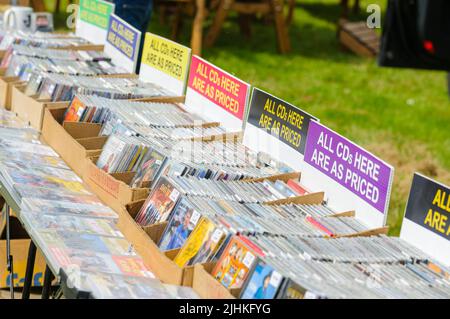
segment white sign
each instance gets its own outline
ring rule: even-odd
[[[110,18],[106,41],[104,51],[112,60],[114,64],[121,67],[130,73],[135,73],[137,65],[141,40],[141,32],[113,13]]]
[[[324,191],[327,203],[333,208],[341,212],[355,211],[356,217],[370,228],[379,228],[385,226],[387,217],[394,171],[393,167],[373,155],[354,143],[317,122],[312,121],[309,127],[301,179],[302,184],[314,191]]]
[[[250,85],[246,83],[206,61],[194,55],[191,62],[189,75],[188,86],[186,94],[185,108],[189,112],[197,114],[207,121],[218,122],[229,132],[241,132],[243,128],[245,113],[250,92]]]
[[[153,83],[160,86],[173,94],[171,96],[184,96],[185,93],[191,55],[191,49],[172,41],[150,33],[146,33],[140,70],[139,79],[144,82]]]
[[[105,45],[109,23],[110,15],[114,13],[115,5],[106,1],[98,0],[80,0],[79,10],[77,19],[76,30],[76,35],[85,39],[94,44],[101,45]]]
[[[309,126],[310,122],[317,119],[298,108],[274,96],[254,87],[250,101],[243,141],[244,145],[257,152],[261,152],[272,155],[271,157],[286,164],[297,171],[301,170]]]
[[[446,266],[450,266],[450,188],[444,185],[430,179],[420,174],[415,173],[403,221],[400,237],[406,241],[420,249]]]

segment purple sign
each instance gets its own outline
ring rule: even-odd
[[[385,213],[389,198],[390,187],[393,175],[393,168],[360,147],[322,125],[314,121],[310,123],[305,153],[304,161],[341,185],[359,197],[380,212]]]

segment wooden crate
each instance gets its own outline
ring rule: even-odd
[[[351,22],[344,20],[339,21],[338,34],[339,40],[342,46],[358,55],[365,57],[376,57],[379,52],[380,42],[380,38],[374,29],[370,29],[365,22]]]

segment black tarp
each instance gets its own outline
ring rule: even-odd
[[[389,0],[383,28],[383,33],[379,58],[379,65],[382,66],[427,69],[450,71],[450,1],[446,0]]]

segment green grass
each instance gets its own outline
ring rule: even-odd
[[[291,54],[281,55],[277,54],[275,33],[273,26],[257,20],[253,24],[253,35],[249,40],[240,34],[236,21],[233,17],[227,22],[215,46],[203,51],[204,58],[253,85],[268,91],[318,117],[326,125],[361,145],[392,164],[396,168],[395,180],[388,221],[393,235],[398,235],[413,173],[418,170],[450,184],[450,139],[448,135],[448,124],[450,120],[450,103],[447,96],[445,74],[441,72],[434,72],[381,68],[377,66],[374,60],[361,58],[341,50],[336,37],[336,24],[340,11],[337,0],[327,0],[321,1],[303,0],[297,2],[294,22],[289,31],[293,49]],[[154,15],[149,30],[164,36],[170,36],[170,26],[160,26],[158,17]],[[190,35],[190,24],[187,18],[179,42],[189,45]],[[370,1],[362,1],[363,11],[359,18],[366,18],[365,8]],[[378,3],[385,7],[387,1],[374,1],[369,3]]]

